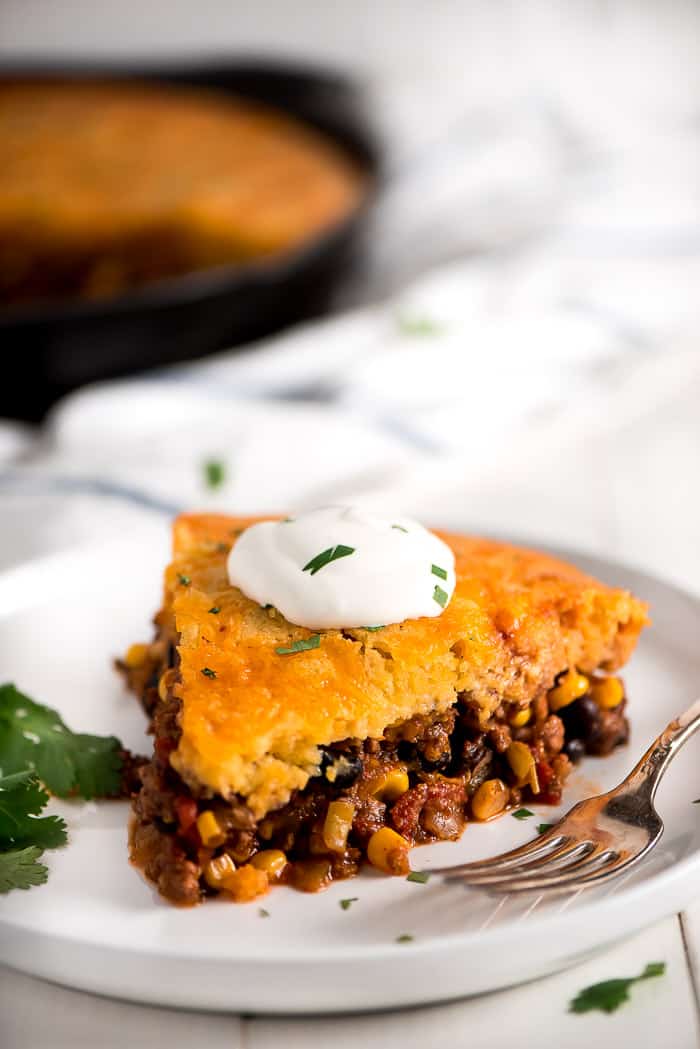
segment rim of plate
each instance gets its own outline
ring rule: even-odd
[[[634,905],[653,889],[662,894],[664,905],[650,913],[649,923],[679,908],[677,884],[700,872],[700,846],[692,853],[641,882],[609,898],[580,903],[563,912],[532,918],[525,926],[516,921],[485,929],[428,936],[402,946],[402,957],[444,950],[452,952],[487,940],[496,945],[501,941],[531,941],[537,933],[548,934],[554,929],[562,934],[594,913],[598,921],[609,914]],[[396,957],[396,943],[367,944],[305,949],[304,943],[292,948],[278,945],[267,950],[240,953],[213,949],[211,944],[199,949],[196,943],[188,941],[186,953],[175,948],[131,942],[127,951],[159,958],[205,958],[215,962],[245,959],[246,963],[256,965],[294,961],[298,964],[311,965],[324,960],[342,961]],[[140,539],[116,540],[69,549],[26,561],[0,574],[0,620],[19,610],[39,603],[46,594],[46,571],[66,569],[91,557],[104,557],[105,552],[138,547],[143,551],[144,535]],[[624,572],[689,602],[700,611],[700,598],[688,590],[621,561],[549,544],[537,545],[527,541],[519,545],[541,550],[582,565],[596,565],[595,573],[603,576],[607,569]],[[127,950],[127,946],[106,944],[98,938],[51,932],[45,936],[68,943],[119,951]],[[44,587],[39,596],[22,602],[7,602],[5,592],[19,586],[26,595],[26,582],[41,573]],[[11,918],[1,917],[0,924],[37,936],[42,934]],[[155,534],[151,533],[145,541],[153,542]],[[689,889],[688,898],[695,894]]]

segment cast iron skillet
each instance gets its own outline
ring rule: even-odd
[[[269,334],[295,321],[322,313],[342,278],[357,261],[359,245],[379,168],[379,153],[363,112],[361,93],[353,82],[333,72],[262,61],[208,61],[185,66],[123,65],[50,65],[35,61],[1,67],[0,78],[128,78],[207,87],[261,101],[297,116],[333,137],[347,149],[369,176],[367,194],[361,206],[336,226],[293,253],[256,263],[221,266],[161,281],[123,295],[90,302],[47,303],[0,310],[0,350],[5,376],[0,388],[0,416],[39,420],[56,399],[82,384],[200,356]]]

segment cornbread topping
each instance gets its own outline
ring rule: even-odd
[[[245,530],[231,550],[228,561],[229,582],[262,606],[273,605],[291,623],[313,629],[369,628],[440,615],[449,603],[455,587],[455,556],[448,545],[417,522],[403,517],[384,518],[353,507],[333,506],[314,510],[290,519],[257,523]]]

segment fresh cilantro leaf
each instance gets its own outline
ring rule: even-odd
[[[208,667],[201,668],[201,674],[207,677],[207,678],[214,679],[217,677],[216,671]]]
[[[354,897],[352,898],[347,898],[339,900],[339,904],[342,910],[346,911],[350,909],[351,905],[355,902],[360,898]]]
[[[406,880],[409,882],[424,884],[428,882],[430,877],[430,873],[426,871],[412,871],[407,875]]]
[[[212,606],[208,611],[209,614],[218,615],[220,612],[220,607],[218,606]]]
[[[549,823],[540,823],[537,827],[537,831],[539,835],[545,834],[548,830],[552,828],[553,824]]]
[[[11,684],[0,685],[0,774],[7,775],[29,769],[34,772],[51,793],[63,797],[76,793],[87,799],[99,796],[110,796],[119,793],[121,764],[121,743],[116,738],[74,733],[67,727],[56,711],[34,702]]]
[[[512,817],[521,820],[527,819],[535,814],[532,811],[526,808],[520,808],[511,813]]]
[[[638,977],[612,979],[592,985],[582,990],[570,1003],[570,1011],[576,1013],[583,1013],[595,1010],[611,1013],[615,1011],[625,1002],[629,999],[629,992],[631,987],[642,980],[663,975],[666,967],[664,962],[654,962],[648,964]]]
[[[259,917],[264,918],[269,918],[270,916],[270,912],[264,908],[259,908],[258,911]]]
[[[66,843],[67,838],[65,822],[58,816],[39,817],[38,815],[48,802],[49,796],[42,787],[35,775],[26,772],[0,778],[0,849],[14,849],[28,845],[36,845],[43,849],[57,847]]]
[[[288,647],[277,647],[275,650],[276,654],[281,655],[293,654],[318,648],[320,644],[320,634],[315,634],[306,639],[302,639],[295,641]]]
[[[412,942],[414,938],[411,934],[400,934],[396,939],[396,943],[405,943]]]
[[[204,475],[207,486],[212,489],[217,489],[226,481],[226,467],[224,462],[220,460],[209,460],[204,465]]]
[[[377,625],[375,626],[365,626],[361,628],[369,632],[376,632],[384,629],[384,625]]]
[[[309,571],[311,576],[315,575],[322,568],[336,560],[349,556],[355,552],[355,548],[341,544],[339,544],[334,547],[328,548],[311,559],[304,567],[302,571]]]
[[[178,580],[181,585],[187,587],[191,586],[191,577],[187,575],[182,574],[178,574]]]
[[[33,886],[45,883],[48,877],[48,870],[45,865],[37,862],[43,850],[36,846],[31,846],[20,850],[16,850],[0,853],[0,893],[6,893],[14,889],[27,889]]]

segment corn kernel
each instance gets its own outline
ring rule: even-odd
[[[554,712],[567,706],[582,696],[589,690],[590,684],[589,679],[575,670],[569,669],[561,678],[559,682],[548,694],[549,709]]]
[[[323,840],[326,847],[332,851],[341,853],[345,851],[355,812],[355,807],[350,801],[337,800],[329,804],[323,828]]]
[[[409,847],[409,842],[395,831],[388,827],[382,827],[371,835],[367,847],[367,856],[370,863],[376,868],[386,873],[396,875],[408,873],[409,869],[408,855]]]
[[[529,784],[534,794],[540,792],[535,759],[533,753],[525,743],[518,741],[514,741],[509,745],[506,755],[509,764],[517,779],[517,786],[523,786]]]
[[[241,867],[226,875],[221,886],[230,894],[236,902],[247,902],[267,893],[269,886],[267,875],[262,871],[248,864]]]
[[[620,679],[616,677],[608,677],[598,680],[594,680],[591,686],[591,693],[592,697],[598,706],[602,709],[613,709],[621,703],[624,697],[624,688]]]
[[[147,644],[141,644],[137,643],[130,646],[127,651],[122,662],[130,669],[135,669],[144,665],[148,657],[149,647]]]
[[[284,852],[274,849],[259,851],[249,862],[253,867],[264,872],[270,881],[275,881],[279,878],[287,865],[287,858]]]
[[[226,839],[226,834],[211,810],[206,810],[197,817],[196,825],[203,845],[211,848],[215,848],[223,843]]]
[[[474,794],[471,801],[472,812],[475,818],[481,821],[487,820],[501,813],[508,803],[509,793],[507,786],[499,779],[494,778],[484,781]]]
[[[216,889],[221,889],[226,878],[236,870],[235,863],[229,855],[225,853],[222,855],[212,859],[204,866],[204,876],[205,880],[210,887]]]
[[[408,791],[409,787],[409,779],[407,771],[401,768],[396,768],[382,774],[377,786],[372,792],[377,799],[384,802],[392,803]]]
[[[509,723],[512,727],[517,728],[524,727],[530,721],[531,715],[531,708],[527,708],[518,711],[510,717]]]

